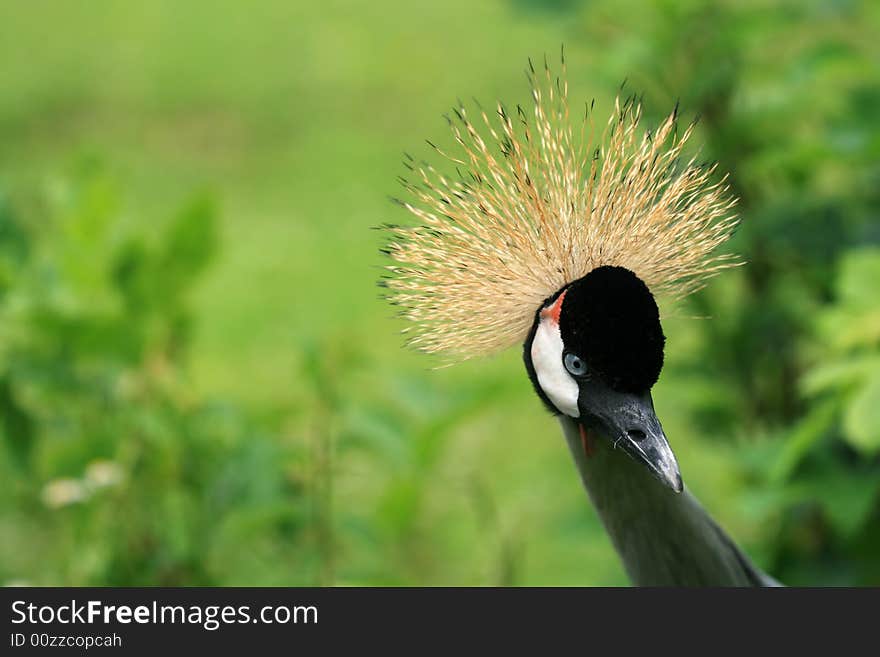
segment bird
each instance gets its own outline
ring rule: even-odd
[[[655,410],[652,391],[662,372],[666,342],[658,299],[672,307],[722,271],[742,265],[740,257],[720,249],[737,227],[736,199],[716,164],[704,164],[684,154],[696,124],[679,129],[679,105],[652,129],[643,128],[642,101],[634,95],[618,96],[605,127],[597,130],[595,100],[574,112],[570,106],[564,52],[558,76],[545,56],[543,69],[527,64],[530,103],[510,109],[499,101],[491,113],[475,102],[474,112],[460,101],[446,117],[453,141],[449,148],[427,142],[437,157],[437,165],[405,154],[406,175],[398,178],[406,194],[394,200],[416,219],[415,225],[383,224],[387,240],[382,252],[390,258],[379,283],[406,324],[407,343],[417,350],[440,357],[442,366],[494,354],[521,343],[525,371],[541,403],[558,421],[582,483],[632,583],[638,586],[777,586],[777,581],[757,567],[685,487],[679,465]]]

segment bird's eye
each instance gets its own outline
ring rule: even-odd
[[[566,353],[564,356],[564,365],[567,371],[574,376],[582,376],[586,374],[586,365],[583,360],[574,354],[570,353]]]

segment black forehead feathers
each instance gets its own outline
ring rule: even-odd
[[[603,266],[595,269],[569,286],[561,308],[560,329],[565,348],[585,360],[589,370],[613,388],[623,392],[641,393],[650,390],[659,377],[663,364],[663,351],[665,340],[660,323],[658,307],[648,287],[631,271],[623,267]]]

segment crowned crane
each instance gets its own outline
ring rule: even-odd
[[[529,65],[532,107],[511,113],[499,102],[493,119],[479,107],[475,123],[461,103],[448,118],[456,145],[451,152],[430,144],[456,171],[455,177],[406,156],[411,178],[400,178],[408,196],[399,202],[421,222],[413,227],[386,225],[390,240],[385,252],[393,260],[382,283],[408,323],[409,343],[423,352],[442,354],[450,362],[487,355],[522,342],[525,368],[540,400],[559,421],[583,484],[632,582],[641,586],[765,586],[777,583],[755,567],[684,486],[679,467],[654,408],[651,391],[662,371],[665,341],[655,296],[675,302],[702,286],[710,276],[740,263],[733,255],[715,253],[735,228],[734,199],[723,179],[713,183],[714,169],[681,157],[694,125],[678,134],[676,109],[652,131],[641,130],[641,106],[635,98],[619,99],[603,133],[594,135],[591,103],[580,122],[570,119],[564,57],[562,77],[555,78],[546,62],[542,74]]]

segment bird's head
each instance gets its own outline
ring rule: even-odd
[[[658,307],[648,287],[631,270],[616,266],[601,266],[556,292],[537,309],[532,327],[524,344],[524,363],[537,394],[552,412],[574,418],[585,431],[601,436],[645,466],[661,481],[678,492],[683,489],[678,465],[654,410],[651,391],[662,369],[665,338],[660,323]]]
[[[449,171],[407,156],[404,165],[410,173],[400,179],[406,195],[398,202],[420,222],[414,226],[385,225],[390,239],[384,251],[391,261],[380,284],[406,321],[410,345],[427,353],[441,354],[450,362],[492,354],[524,341],[525,363],[536,392],[551,410],[579,422],[586,449],[594,433],[626,452],[674,490],[682,490],[678,466],[655,413],[651,393],[663,365],[664,338],[654,294],[668,302],[683,298],[721,271],[738,263],[735,256],[716,252],[736,227],[735,203],[723,179],[714,181],[715,169],[683,155],[694,126],[679,131],[677,108],[650,131],[641,129],[641,107],[635,96],[617,100],[604,133],[595,134],[591,104],[580,122],[569,109],[563,63],[563,76],[554,76],[546,62],[543,74],[530,65],[531,109],[518,106],[514,115],[500,102],[493,115],[479,108],[474,120],[462,104],[448,117],[456,151],[435,150]]]

